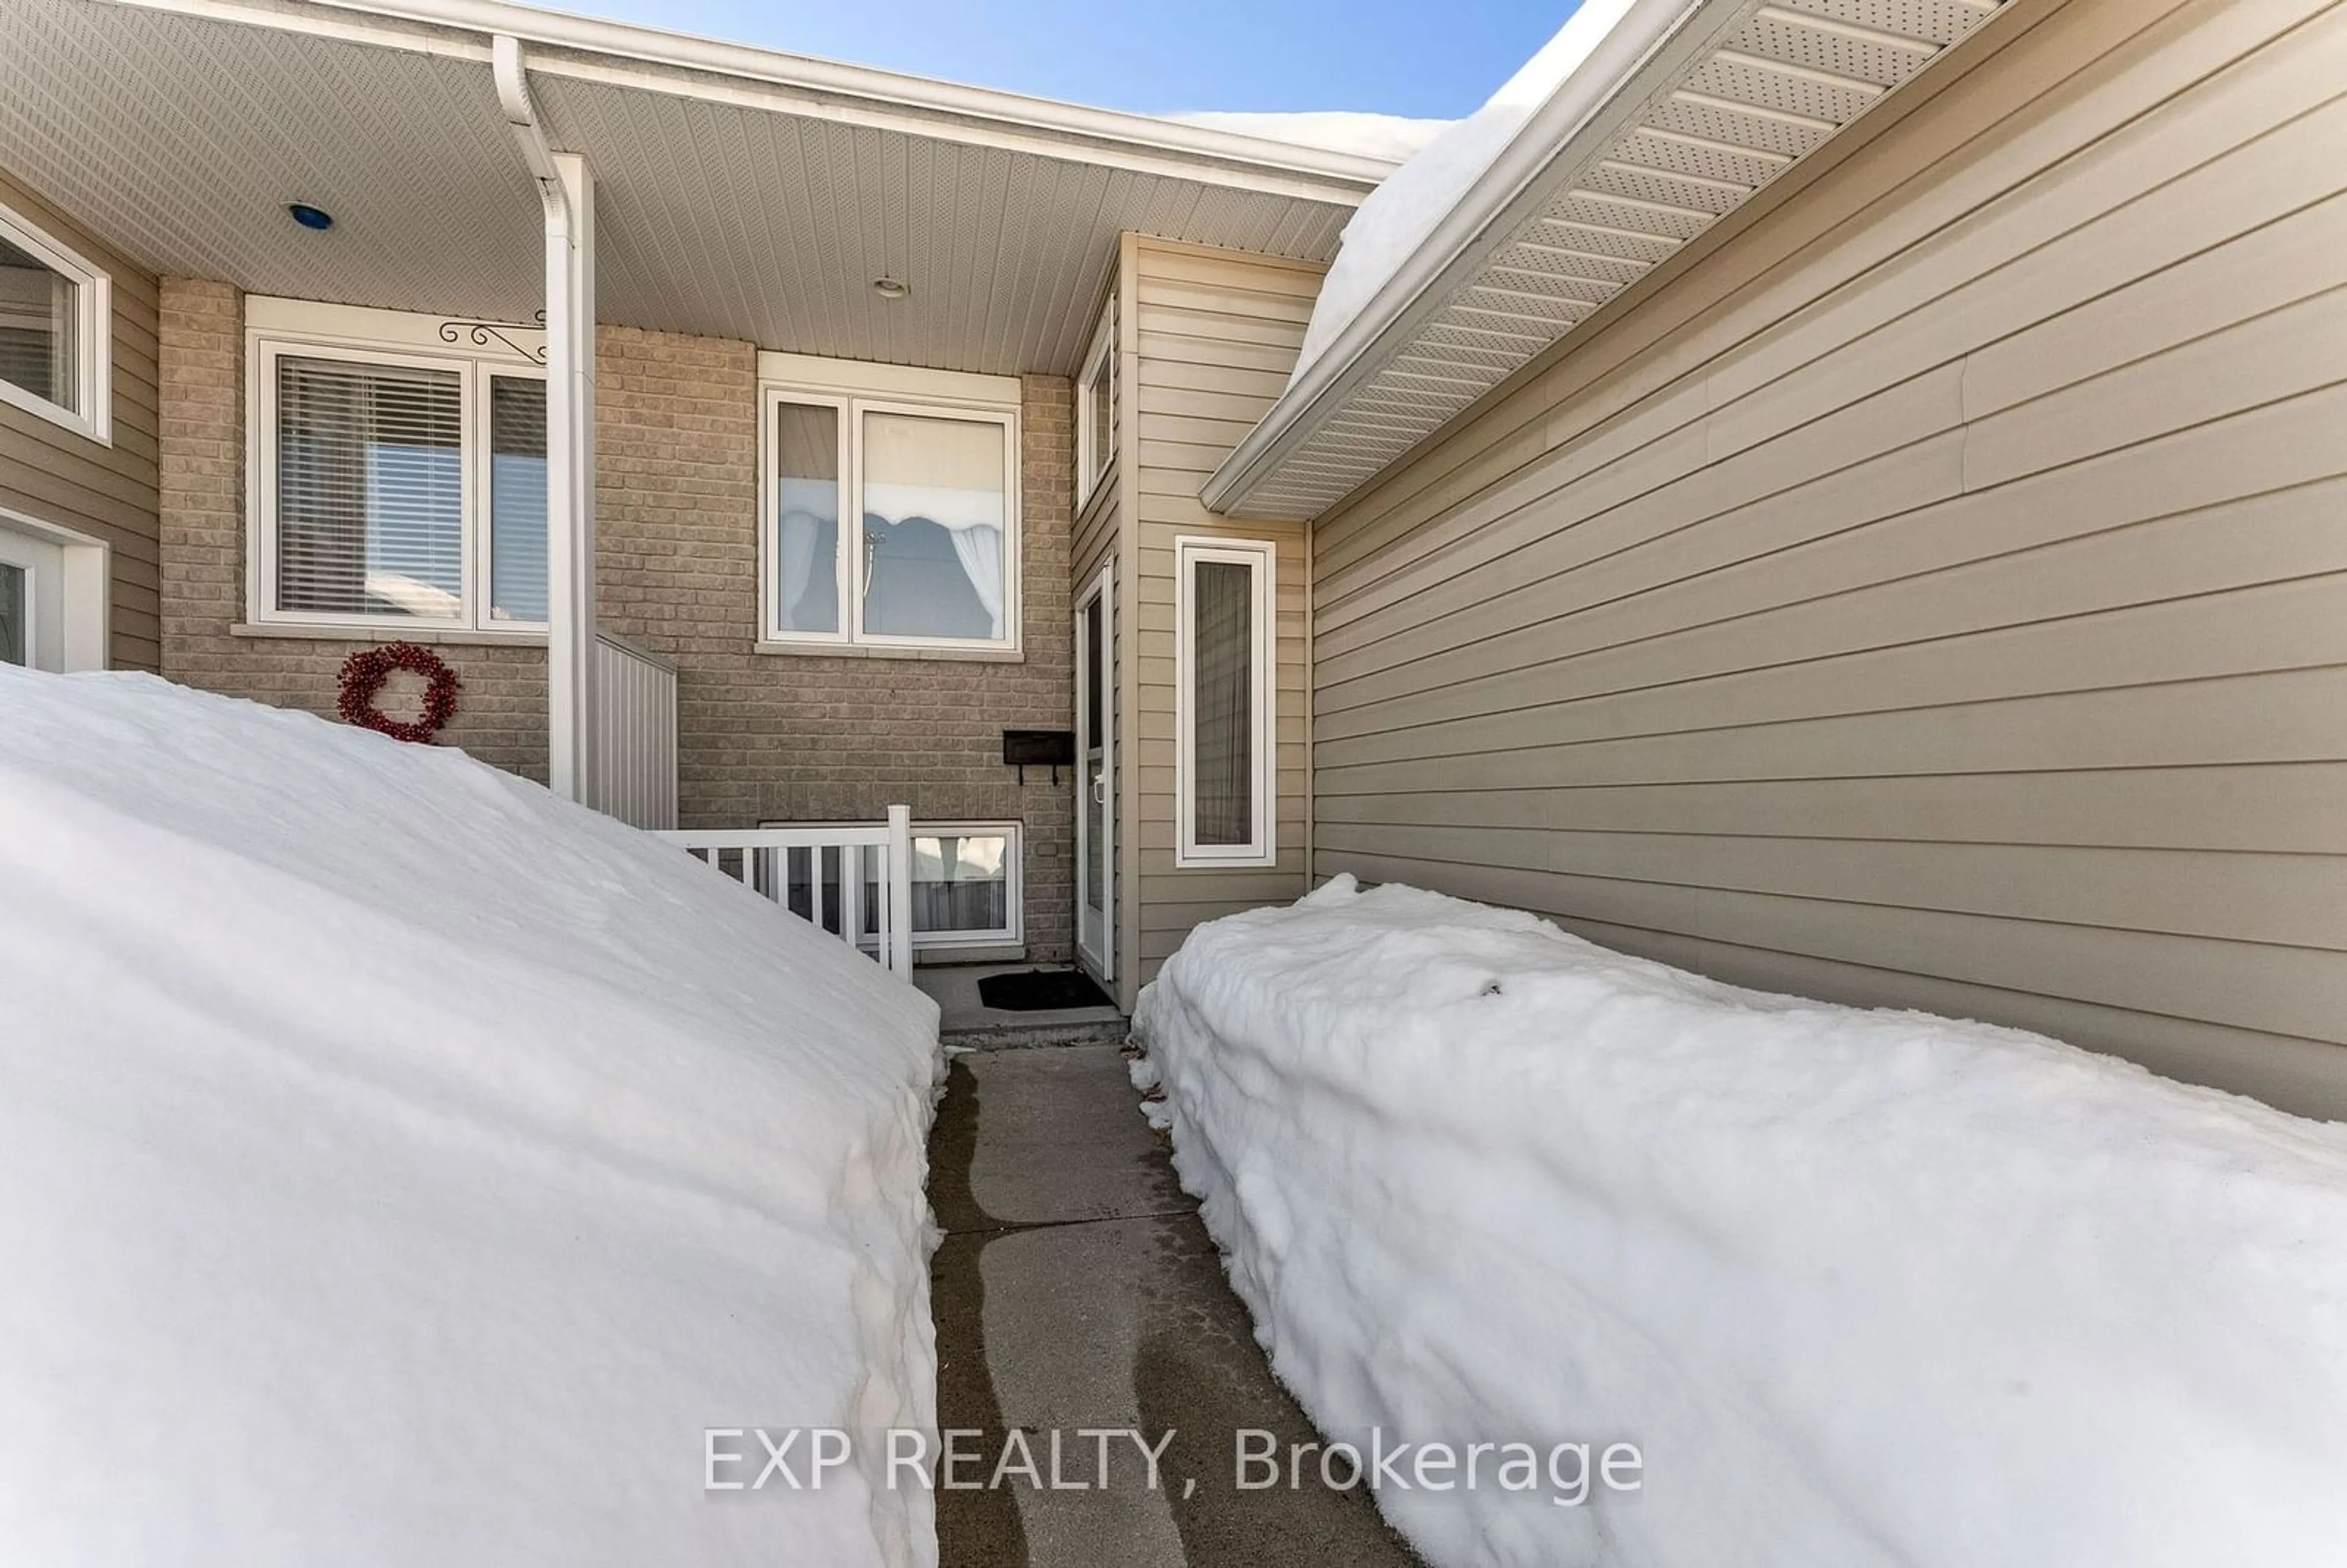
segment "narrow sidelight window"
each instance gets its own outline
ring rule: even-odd
[[[1115,304],[1112,299],[1097,328],[1077,388],[1078,457],[1076,475],[1078,507],[1082,507],[1107,479],[1114,458]]]
[[[1272,780],[1274,776],[1271,611],[1274,547],[1268,543],[1189,537],[1176,540],[1176,787],[1180,828],[1177,859],[1181,865],[1269,865],[1274,860]]]

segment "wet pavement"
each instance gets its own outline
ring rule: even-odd
[[[1273,1377],[1191,1200],[1178,1187],[1163,1138],[1146,1127],[1117,1047],[1084,1046],[978,1052],[957,1058],[931,1143],[931,1198],[946,1236],[932,1265],[941,1428],[976,1430],[958,1478],[983,1481],[1003,1469],[1002,1485],[939,1491],[938,1514],[942,1568],[1409,1568],[1418,1561],[1381,1521],[1364,1491],[1238,1490],[1234,1483],[1234,1435],[1243,1428],[1271,1432],[1280,1447],[1316,1440],[1309,1422]],[[1142,1444],[1160,1444],[1153,1488]],[[1018,1462],[1032,1456],[1034,1481]]]

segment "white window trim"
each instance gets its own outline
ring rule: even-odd
[[[490,400],[492,377],[545,381],[548,372],[530,354],[544,342],[543,329],[506,326],[476,333],[471,318],[452,318],[255,297],[247,301],[247,622],[256,626],[383,632],[411,631],[505,634],[522,641],[543,641],[546,622],[495,619],[490,615]],[[459,377],[463,409],[460,518],[464,575],[458,616],[383,616],[281,610],[277,600],[277,360],[288,356],[452,372]]]
[[[74,367],[77,405],[59,404],[0,379],[0,400],[102,445],[111,446],[111,274],[10,208],[0,204],[0,234],[76,284],[76,359]]]
[[[851,630],[856,618],[850,614],[851,554],[848,523],[853,433],[857,423],[848,394],[761,383],[759,399],[758,565],[759,645],[763,648],[849,648],[855,641]],[[831,407],[835,413],[836,466],[840,496],[835,535],[835,590],[838,626],[831,632],[781,628],[779,485],[774,447],[779,408],[784,405]]]
[[[924,823],[914,822],[910,836],[1004,836],[1006,927],[989,930],[924,933],[916,929],[911,936],[917,951],[1023,946],[1023,847],[1021,824],[1009,821]]]
[[[110,594],[112,579],[110,547],[102,539],[11,509],[0,508],[0,530],[57,548],[62,560],[62,670],[67,672],[106,670],[110,664]],[[33,620],[38,620],[38,602],[30,607]]]
[[[1115,377],[1115,301],[1112,295],[1103,309],[1076,387],[1077,456],[1076,507],[1080,513],[1106,484],[1115,456],[1114,436],[1118,397]],[[1108,430],[1097,429],[1092,415],[1092,389],[1105,377],[1109,400]]]
[[[1187,535],[1175,538],[1175,772],[1177,830],[1175,866],[1181,867],[1272,866],[1276,859],[1276,732],[1274,626],[1276,545],[1270,541]],[[1193,568],[1202,561],[1231,561],[1254,569],[1251,612],[1254,731],[1251,756],[1254,835],[1247,845],[1204,846],[1196,843],[1194,802],[1195,738],[1193,708],[1194,642]]]
[[[1007,927],[984,931],[926,933],[916,930],[910,936],[916,951],[996,948],[1023,946],[1023,824],[1014,821],[915,822],[910,826],[910,837],[948,835],[974,836],[1000,835],[1005,838],[1006,895]],[[869,825],[866,824],[774,819],[762,822],[760,826],[785,828]],[[860,937],[858,945],[868,951],[876,950],[876,938]]]
[[[871,650],[912,657],[928,652],[1020,654],[1023,646],[1022,500],[1020,479],[1023,446],[1018,379],[764,353],[760,354],[759,554],[760,650],[771,651]],[[864,463],[864,415],[869,413],[971,420],[1001,425],[1005,442],[1005,636],[999,640],[868,634],[863,627],[863,558],[858,497]],[[840,410],[841,497],[835,569],[842,628],[831,632],[787,630],[780,626],[778,497],[774,447],[776,411],[784,403],[831,406]]]

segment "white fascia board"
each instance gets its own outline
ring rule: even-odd
[[[763,350],[756,356],[756,374],[761,384],[816,392],[938,401],[1019,412],[1022,406],[1022,384],[1018,376],[931,369]]]
[[[1542,177],[1576,162],[1569,156],[1575,143],[1587,139],[1593,158],[1614,139],[1608,109],[1627,109],[1639,100],[1629,88],[1652,67],[1666,70],[1672,41],[1701,35],[1686,25],[1702,12],[1724,15],[1738,11],[1742,0],[1638,0],[1576,69],[1559,85],[1419,247],[1305,374],[1287,388],[1201,488],[1201,501],[1216,513],[1279,516],[1245,511],[1248,494],[1411,334],[1454,291],[1471,277],[1552,184]]]
[[[505,33],[529,44],[532,72],[729,103],[1151,173],[1214,185],[1351,207],[1398,165],[1393,160],[1286,143],[1151,117],[1092,108],[492,0],[108,0],[114,4],[469,59],[490,60],[492,36]]]

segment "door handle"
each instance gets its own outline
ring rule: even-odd
[[[1095,774],[1092,782],[1092,796],[1096,804],[1106,805],[1108,799],[1105,774]]]

